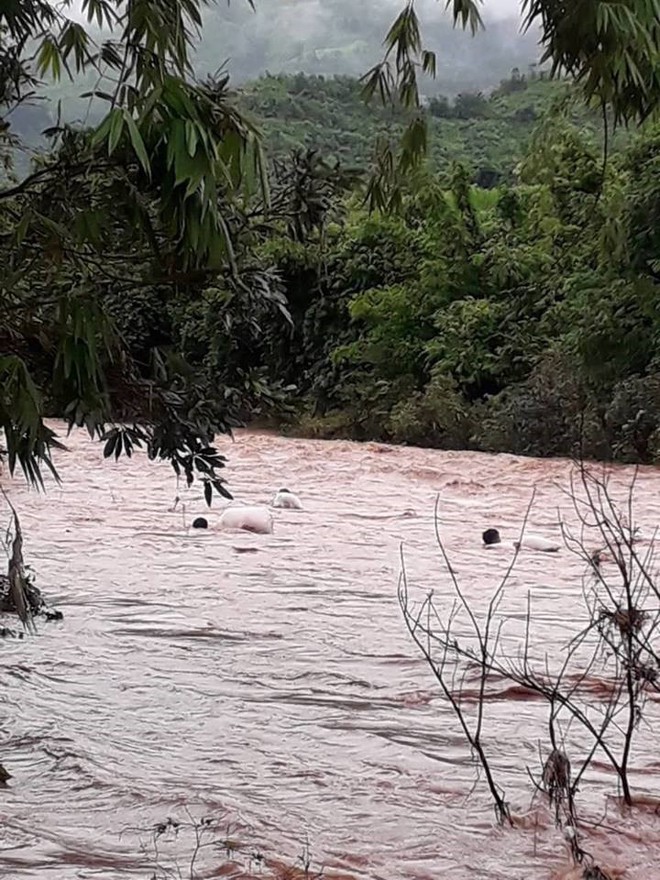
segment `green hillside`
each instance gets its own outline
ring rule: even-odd
[[[236,102],[261,124],[269,157],[281,160],[297,147],[317,149],[324,157],[338,159],[345,165],[369,166],[379,137],[395,138],[403,131],[405,113],[382,107],[376,98],[369,104],[364,102],[360,80],[353,77],[298,74],[267,74],[236,89],[234,95]],[[525,152],[532,132],[541,117],[557,102],[572,95],[568,83],[550,80],[532,70],[532,75],[522,75],[516,70],[487,96],[480,92],[464,92],[451,99],[440,94],[425,99],[429,122],[430,162],[435,169],[445,168],[450,161],[459,160],[469,164],[483,185],[489,186],[498,181],[508,179]],[[40,132],[61,118],[80,124],[93,124],[99,120],[103,106],[78,97],[84,92],[81,83],[61,82],[44,90],[44,98],[35,105],[19,108],[13,120],[13,130],[32,146],[39,142]],[[571,120],[586,136],[602,143],[602,121],[598,113],[588,111],[578,100],[572,109]],[[625,140],[625,133],[617,133],[612,140],[614,150]]]
[[[268,75],[246,85],[238,95],[238,101],[260,121],[270,155],[278,159],[298,146],[318,149],[323,155],[336,158],[349,165],[368,165],[378,136],[395,136],[403,128],[403,115],[384,109],[375,101],[368,105],[363,101],[360,81],[347,77],[328,78],[298,74],[294,75]],[[570,94],[570,86],[565,83],[538,78],[528,79],[516,73],[488,97],[480,93],[463,93],[452,101],[441,96],[432,98],[428,103],[431,163],[440,169],[453,160],[467,161],[475,170],[494,171],[507,178],[523,156],[533,130],[541,116],[557,101]],[[600,142],[602,138],[602,121],[599,114],[590,112],[577,103],[572,114],[572,121],[587,135]],[[625,136],[617,134],[614,145],[618,147]]]

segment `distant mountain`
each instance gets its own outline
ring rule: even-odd
[[[344,165],[367,165],[373,155],[375,141],[379,135],[395,135],[403,129],[404,115],[382,107],[376,101],[365,105],[359,80],[348,77],[328,78],[300,74],[293,75],[269,75],[247,84],[239,92],[236,99],[260,124],[265,136],[268,155],[272,158],[282,158],[295,147],[315,148],[326,157],[339,159]],[[512,177],[515,167],[523,156],[535,125],[554,100],[572,88],[567,82],[550,81],[534,73],[531,78],[515,70],[488,97],[478,92],[464,92],[454,99],[435,95],[428,100],[430,160],[440,170],[453,160],[461,160],[471,166],[481,184],[487,186]],[[583,132],[591,135],[596,142],[602,139],[601,118],[578,103],[573,112],[574,120]],[[616,133],[612,147],[617,147],[625,132]]]
[[[396,133],[403,120],[375,105],[364,106],[357,78],[383,56],[382,39],[403,4],[400,0],[256,0],[254,12],[246,0],[234,0],[229,4],[220,2],[205,9],[202,38],[194,59],[197,72],[202,76],[226,67],[242,94],[238,100],[262,122],[271,154],[279,156],[296,146],[314,146],[349,163],[366,163],[371,156],[376,135],[380,132]],[[438,0],[417,0],[425,45],[437,53],[437,78],[422,81],[425,100],[432,103],[431,154],[437,167],[451,158],[464,158],[477,167],[508,175],[520,156],[541,106],[547,104],[560,85],[536,81],[537,38],[533,33],[521,34],[519,17],[510,14],[513,0],[484,0],[485,30],[474,36],[453,27],[450,17]],[[41,131],[59,119],[93,124],[104,110],[103,104],[79,97],[97,84],[91,75],[84,81],[52,83],[43,88],[41,102],[18,109],[12,119],[13,128],[30,145],[38,145]],[[523,78],[535,81],[525,90],[478,104],[453,117],[442,114],[444,95],[451,103],[457,94],[489,94],[514,68],[519,69]]]
[[[360,76],[382,57],[382,41],[404,0],[256,0],[252,10],[247,0],[221,1],[205,9],[201,41],[195,54],[195,66],[200,75],[213,73],[225,65],[236,85],[256,78],[265,73],[298,73]],[[444,94],[451,96],[463,91],[491,90],[515,66],[526,72],[538,56],[536,35],[520,33],[520,17],[496,14],[504,8],[511,10],[512,0],[486,0],[484,7],[486,30],[474,37],[454,27],[443,3],[432,0],[418,0],[425,44],[437,53],[438,73],[436,80],[425,80],[424,91],[427,95]],[[80,98],[81,94],[97,86],[96,77],[91,75],[83,80],[46,84],[41,92],[46,99],[34,109],[15,115],[14,128],[33,144],[40,129],[53,123],[58,116],[67,121],[94,121],[103,110],[103,106]]]

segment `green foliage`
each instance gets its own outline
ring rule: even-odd
[[[635,268],[654,278],[657,282],[660,278],[660,123],[648,129],[645,137],[637,142],[628,154],[625,168],[631,195],[626,216],[626,220],[629,225],[630,250],[629,256]]]
[[[468,396],[480,396],[481,390],[500,386],[507,364],[502,362],[502,353],[505,337],[501,330],[505,314],[505,305],[486,299],[465,298],[451,303],[437,314],[435,325],[436,334],[427,349],[437,369],[447,375],[451,375]]]
[[[523,5],[527,26],[541,25],[545,50],[541,62],[552,60],[552,73],[560,70],[569,74],[580,85],[587,100],[612,108],[616,122],[643,121],[657,108],[660,92],[660,7],[655,0],[627,0],[614,4],[606,0],[584,0],[565,6],[544,0],[524,0]]]
[[[378,102],[364,103],[360,81],[347,77],[296,75],[267,75],[238,89],[229,98],[240,110],[254,119],[263,135],[266,154],[273,164],[287,162],[293,150],[312,150],[331,164],[337,160],[345,170],[369,167],[380,144],[397,139],[402,133],[409,115],[402,107],[382,107]],[[526,91],[501,92],[501,86],[487,100],[476,93],[465,91],[462,96],[463,106],[476,99],[476,116],[454,113],[455,101],[432,96],[424,109],[427,127],[428,166],[440,172],[452,161],[464,161],[475,173],[474,180],[485,186],[493,186],[503,180],[513,181],[517,164],[522,160],[536,124],[555,100],[578,95],[567,83],[547,80],[540,76],[528,78]],[[603,141],[602,113],[591,111],[574,99],[568,109],[571,121],[581,129],[592,134],[594,142],[600,149]],[[29,108],[19,108],[20,130],[33,140],[38,119],[43,129],[55,124],[54,105],[46,102]],[[627,132],[621,128],[609,136],[610,149],[615,152],[627,142]],[[74,95],[66,94],[62,109],[72,106]],[[25,116],[27,110],[37,115],[35,119]]]
[[[650,126],[603,172],[591,141],[571,123],[571,105],[562,104],[543,122],[519,170],[525,182],[483,191],[471,184],[466,169],[457,164],[441,178],[424,171],[414,179],[397,215],[350,210],[328,239],[306,311],[296,313],[293,338],[314,313],[318,318],[298,384],[302,402],[299,428],[316,436],[346,436],[451,448],[469,448],[543,455],[585,455],[629,461],[657,460],[660,410],[657,387],[660,320],[654,250],[657,170],[656,129]],[[285,291],[303,268],[307,274],[321,257],[303,245],[294,271],[290,249],[279,263]],[[326,324],[323,308],[333,302],[332,318]]]
[[[474,446],[485,451],[544,456],[570,456],[582,453],[588,456],[609,457],[611,452],[594,407],[588,403],[584,387],[574,363],[552,351],[548,351],[523,381],[504,388],[499,394],[476,403],[473,412],[475,428],[471,441]]]
[[[456,118],[465,120],[472,119],[486,118],[489,114],[490,110],[489,103],[482,93],[459,93],[454,102],[452,115]]]
[[[407,398],[401,400],[391,408],[387,428],[389,436],[395,442],[446,449],[461,449],[469,446],[471,431],[471,422],[469,406],[457,387],[455,381],[448,375],[436,370],[423,391],[416,391]]]
[[[90,1],[84,6],[89,19],[113,29],[110,39],[66,18],[66,8],[34,0],[0,10],[0,110],[7,121],[42,77],[79,72],[83,80],[110,71],[92,90],[107,112],[89,128],[52,124],[47,147],[22,178],[12,177],[10,154],[17,135],[6,120],[0,132],[5,174],[0,185],[0,418],[10,470],[19,467],[37,485],[58,441],[43,420],[55,414],[105,440],[104,455],[113,459],[144,446],[151,458],[166,459],[188,483],[200,478],[207,501],[226,491],[213,438],[252,417],[279,413],[322,435],[554,454],[575,452],[651,462],[658,453],[658,392],[660,325],[658,314],[660,187],[657,128],[648,125],[633,146],[611,123],[646,116],[657,85],[643,58],[656,59],[657,27],[647,16],[653,3],[640,4],[625,20],[594,0],[556,11],[543,0],[525,5],[531,22],[541,21],[551,65],[562,59],[598,112],[577,105],[574,87],[514,71],[489,98],[464,89],[452,102],[424,102],[417,77],[435,73],[435,55],[425,46],[413,2],[408,2],[387,35],[385,58],[366,75],[363,86],[382,103],[365,105],[355,80],[266,76],[239,95],[229,91],[227,77],[196,80],[189,56],[201,19],[199,0]],[[562,30],[568,20],[579,34],[589,21],[606,42],[599,63]],[[454,20],[477,31],[481,22],[472,0],[451,0]],[[261,156],[259,124],[263,121],[274,149],[268,169]],[[359,171],[373,153],[375,173],[364,190]],[[621,36],[637,41],[626,55]],[[597,122],[608,122],[598,141]]]
[[[614,4],[608,0],[577,0],[569,5],[553,0],[522,0],[522,10],[526,29],[541,27],[542,63],[550,62],[550,75],[567,75],[577,83],[586,102],[601,108],[604,115],[610,108],[615,123],[643,122],[657,110],[660,100],[660,5],[657,0],[622,0]],[[365,95],[370,98],[377,94],[383,103],[406,108],[413,115],[401,137],[398,152],[386,143],[382,148],[369,190],[371,206],[394,211],[400,209],[402,181],[407,173],[421,165],[427,153],[427,123],[420,111],[421,103],[418,79],[421,75],[435,76],[436,55],[425,47],[414,0],[406,0],[384,39],[385,51],[384,58],[365,75]],[[478,0],[446,0],[454,21],[475,34],[483,27]]]
[[[195,81],[190,62],[191,43],[202,22],[199,0],[123,4],[117,0],[89,0],[82,6],[90,27],[67,18],[67,7],[31,0],[0,10],[0,110],[4,117],[23,102],[41,75],[57,80],[66,74],[98,75],[97,98],[107,103],[107,112],[96,127],[84,131],[56,125],[50,131],[51,148],[19,183],[10,180],[0,190],[0,301],[3,384],[1,418],[10,473],[18,461],[32,483],[42,483],[40,465],[52,466],[50,451],[57,443],[42,421],[50,411],[106,440],[105,455],[130,454],[134,446],[145,445],[151,458],[167,459],[189,484],[199,476],[209,503],[214,490],[227,495],[218,471],[225,463],[211,444],[216,433],[229,432],[250,400],[249,395],[218,394],[217,374],[185,361],[179,336],[167,315],[173,302],[201,297],[202,308],[215,284],[234,285],[234,291],[249,291],[238,262],[244,250],[244,211],[257,199],[262,213],[268,205],[268,190],[257,132],[228,98],[225,80]],[[252,287],[251,298],[282,308],[262,271],[263,284]],[[97,43],[90,30],[92,23],[110,30],[110,36]],[[229,309],[246,311],[239,295],[230,302]],[[252,381],[249,390],[253,397],[266,390]],[[216,341],[219,330],[208,331]]]
[[[648,463],[658,461],[660,454],[660,375],[655,373],[650,375],[630,377],[618,383],[615,387],[611,402],[605,413],[605,419],[608,430],[614,438],[614,449],[616,457],[624,461]]]

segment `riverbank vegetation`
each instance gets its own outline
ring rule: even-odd
[[[398,19],[386,42],[399,60],[370,71],[366,85],[386,98],[383,107],[360,105],[356,81],[269,77],[238,99],[225,76],[196,80],[188,57],[200,11],[193,1],[172,5],[171,20],[154,6],[146,17],[98,0],[87,5],[90,19],[113,26],[116,39],[98,43],[85,27],[35,0],[2,31],[5,180],[0,190],[1,422],[10,471],[19,463],[36,484],[57,440],[43,423],[43,416],[60,416],[104,439],[106,456],[120,456],[143,444],[152,458],[165,458],[189,481],[201,479],[209,503],[215,491],[226,494],[212,437],[244,421],[267,416],[292,431],[313,435],[543,455],[572,453],[630,461],[655,461],[660,447],[660,368],[658,362],[658,127],[613,134],[613,122],[645,120],[653,104],[654,80],[630,74],[631,55],[619,59],[619,21],[608,64],[625,64],[615,77],[547,34],[548,62],[563,62],[581,82],[575,87],[514,71],[490,96],[461,94],[451,101],[436,96],[424,108],[415,79],[417,68],[433,71],[433,54],[423,50],[412,7]],[[22,179],[12,178],[11,161],[18,147],[10,116],[27,102],[40,77],[58,77],[71,68],[88,77],[97,71],[109,85],[95,90],[106,114],[91,129],[55,124],[48,132],[49,145]],[[254,115],[274,117],[271,164],[265,161]],[[599,137],[593,112],[584,108],[585,91],[602,105]],[[453,8],[462,24],[478,25],[466,0]],[[373,135],[377,174],[369,176],[368,132]],[[26,55],[25,44],[37,39],[37,56]],[[401,137],[404,150],[397,159],[390,146]]]
[[[280,360],[275,373],[300,389],[297,429],[317,435],[542,455],[573,454],[630,461],[655,461],[658,437],[658,244],[655,229],[660,194],[657,161],[659,130],[650,126],[607,164],[596,146],[557,109],[541,121],[519,169],[519,183],[487,190],[471,185],[469,170],[459,164],[437,176],[423,171],[404,197],[400,217],[369,214],[353,199],[314,241],[270,240],[266,250],[275,257],[295,317],[286,361]],[[273,363],[273,343],[264,350],[264,363]]]
[[[139,203],[124,202],[140,169],[99,168],[92,181],[97,217],[88,227],[66,223],[67,244],[56,244],[76,261],[60,263],[60,289],[84,267],[77,294],[95,289],[95,305],[106,324],[95,324],[96,346],[111,333],[139,374],[130,394],[116,358],[106,352],[97,392],[112,402],[114,419],[134,420],[141,406],[138,384],[173,368],[177,356],[189,366],[176,380],[197,388],[195,404],[223,410],[225,426],[268,415],[288,430],[309,435],[541,455],[573,454],[580,445],[583,455],[627,461],[655,461],[660,450],[660,394],[657,220],[660,210],[657,158],[660,130],[651,125],[619,137],[618,149],[605,156],[597,137],[576,124],[576,95],[550,86],[517,164],[499,172],[510,181],[488,187],[475,185],[486,166],[453,161],[437,171],[425,166],[410,175],[398,215],[369,210],[364,204],[366,172],[306,149],[274,155],[268,206],[257,192],[225,204],[225,223],[232,236],[231,261],[216,270],[165,269],[150,250],[165,244],[135,237],[136,214],[121,214],[156,205],[145,181],[132,193]],[[64,414],[62,358],[54,342],[62,327],[44,295],[52,267],[25,262],[38,244],[27,233],[16,256],[9,256],[14,243],[5,235],[5,259],[16,264],[23,292],[17,309],[15,286],[3,326],[20,345],[29,374],[38,377],[48,415]],[[41,210],[86,148],[74,132],[63,130],[45,178],[4,203],[13,210]],[[70,186],[56,218],[46,216],[42,237],[63,234],[62,216],[73,217],[90,198],[90,190]],[[101,231],[100,216],[112,206],[116,218]],[[339,80],[336,90],[356,89],[356,84]],[[282,78],[272,78],[274,90],[283,88]]]

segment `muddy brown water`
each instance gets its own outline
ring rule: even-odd
[[[64,483],[42,495],[27,490],[20,478],[2,481],[22,519],[26,555],[48,597],[66,616],[62,623],[40,624],[38,637],[0,643],[2,761],[14,776],[0,795],[0,875],[29,878],[150,878],[150,827],[168,817],[216,815],[245,845],[238,862],[254,850],[293,863],[307,840],[314,866],[323,865],[326,875],[381,880],[458,880],[569,877],[566,847],[539,798],[532,798],[526,765],[535,770],[545,726],[543,706],[506,687],[488,706],[486,743],[515,814],[526,828],[499,829],[456,723],[404,627],[397,599],[400,544],[404,545],[412,593],[420,596],[432,588],[441,603],[452,594],[434,539],[434,502],[439,492],[441,530],[461,584],[474,607],[483,607],[510,560],[508,551],[489,552],[481,546],[481,530],[495,524],[509,541],[515,539],[534,487],[536,494],[528,529],[559,539],[558,514],[570,516],[567,462],[389,447],[377,444],[301,441],[245,431],[220,444],[230,459],[227,476],[236,499],[264,505],[281,484],[299,492],[304,511],[275,511],[275,534],[191,533],[184,527],[205,508],[199,491],[178,489],[170,466],[150,464],[144,456],[103,463],[100,448],[79,431],[56,458]],[[501,606],[512,651],[523,635],[527,594],[532,596],[534,650],[560,650],[581,608],[581,564],[564,550],[555,556],[522,552]],[[588,846],[600,862],[632,879],[660,877],[660,818],[650,810],[623,815],[608,795],[616,792],[612,775],[599,760],[583,786],[581,809],[595,823]],[[649,727],[642,726],[634,755],[632,782],[644,795],[660,796],[657,747]],[[637,518],[648,535],[660,521],[660,473],[645,468],[637,480]],[[213,873],[224,859],[210,850],[198,864]],[[633,470],[620,467],[612,480],[623,491]]]

